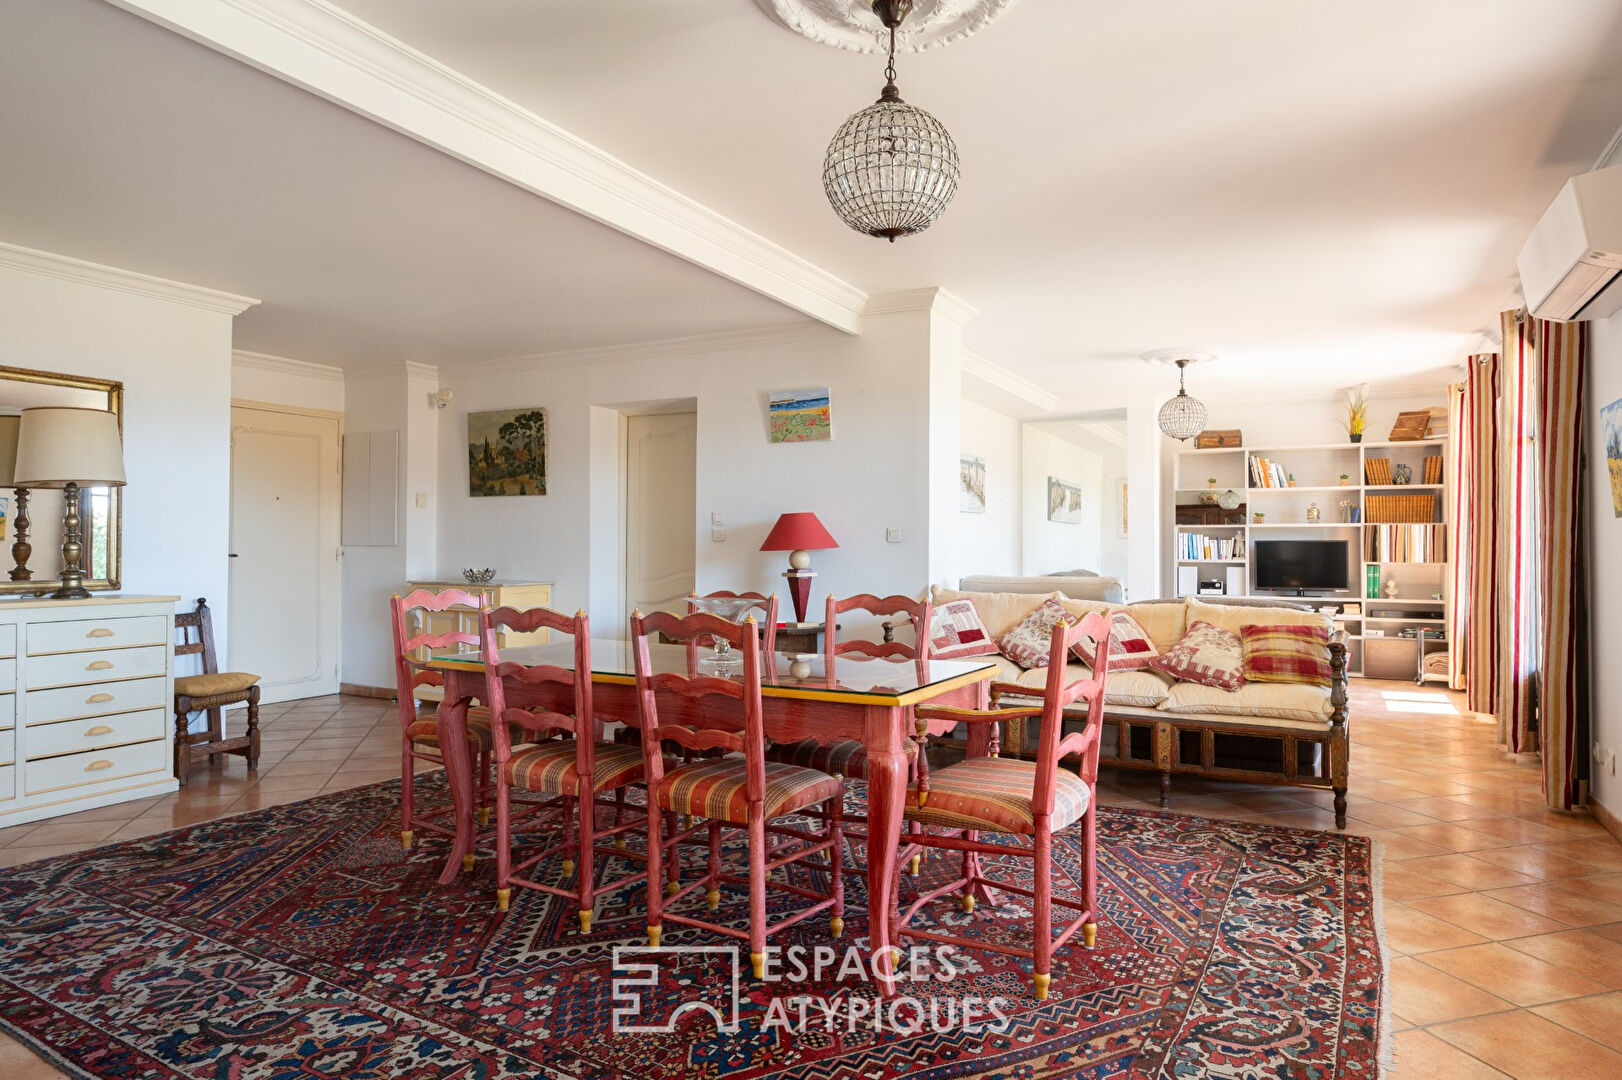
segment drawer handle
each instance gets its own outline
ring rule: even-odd
[[[106,759],[99,759],[86,765],[85,770],[86,772],[103,770],[113,767],[113,762]]]
[[[85,700],[85,704],[98,704],[114,700],[114,695],[103,692],[89,695]]]
[[[115,730],[111,727],[106,725],[96,725],[84,732],[87,737],[94,736],[101,736],[110,734]]]
[[[111,628],[99,627],[94,628],[87,632],[86,638],[106,638],[114,636],[114,632]]]
[[[110,661],[102,659],[94,661],[86,665],[85,671],[94,671],[109,670],[113,668],[114,664]]]

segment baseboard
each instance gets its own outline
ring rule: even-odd
[[[1595,819],[1615,838],[1622,841],[1622,819],[1599,803],[1590,796],[1587,806]]]
[[[379,687],[356,684],[341,683],[338,691],[343,695],[392,700],[396,697],[396,689],[391,687]]]

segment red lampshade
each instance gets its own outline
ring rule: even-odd
[[[810,512],[795,512],[782,514],[761,546],[760,551],[785,551],[831,549],[839,546],[815,515]]]

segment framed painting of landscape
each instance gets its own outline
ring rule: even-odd
[[[545,408],[522,409],[469,413],[467,418],[469,475],[469,495],[474,496],[537,496],[547,494],[547,417]]]
[[[813,388],[800,390],[770,392],[768,396],[770,443],[826,441],[832,438],[831,421],[830,392],[828,388]]]
[[[1622,398],[1601,409],[1601,430],[1614,513],[1615,517],[1622,518]]]
[[[1078,485],[1050,476],[1048,480],[1048,520],[1057,523],[1080,523],[1082,519],[1082,488]]]

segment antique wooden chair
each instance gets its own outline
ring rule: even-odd
[[[761,625],[762,654],[775,654],[778,617],[778,599],[775,593],[769,595],[751,591],[735,592],[728,590],[717,590],[701,595],[694,592],[688,599],[688,613],[693,614],[703,610],[692,601],[699,599],[752,599],[760,602],[753,606],[759,610],[764,621]],[[708,642],[695,639],[693,644],[701,646]]]
[[[202,756],[211,759],[218,754],[235,754],[245,758],[248,771],[256,771],[260,748],[260,734],[258,724],[260,693],[258,674],[219,672],[212,631],[211,611],[204,598],[198,598],[194,611],[177,614],[174,621],[182,639],[173,649],[176,656],[201,654],[202,673],[174,678],[174,709],[175,717],[174,770],[180,786],[187,786],[192,758]],[[243,735],[226,738],[222,711],[224,706],[246,703],[246,723]],[[191,713],[206,709],[208,716],[208,729],[196,733],[189,731]]]
[[[1014,718],[1040,718],[1039,742],[1035,762],[1003,757],[974,757],[934,772],[928,792],[909,791],[905,812],[907,821],[925,826],[920,844],[964,853],[962,875],[923,894],[897,917],[893,941],[902,936],[1032,959],[1035,997],[1045,1000],[1051,982],[1051,956],[1080,928],[1085,946],[1094,945],[1098,918],[1096,858],[1096,785],[1111,623],[1101,614],[1090,614],[1075,625],[1054,629],[1047,678],[1040,705],[982,710],[921,706],[914,711],[918,719],[996,724]],[[975,896],[988,888],[1032,898],[1034,911],[1032,947],[1026,949],[1001,942],[911,928],[909,922],[930,902],[948,893],[960,893],[963,911],[974,912]],[[1080,894],[1079,900],[1053,895],[1053,835],[1079,823],[1081,846],[1081,880],[1060,869]],[[1033,889],[985,877],[976,855],[1032,858],[1034,866]],[[1090,638],[1094,645],[1090,677],[1065,685],[1066,659],[1073,645]],[[1088,722],[1082,730],[1063,735],[1063,710],[1078,699],[1086,699]],[[979,840],[979,833],[990,831],[1027,839],[1030,844],[991,844]],[[1054,937],[1052,917],[1054,903],[1078,913]],[[1060,768],[1061,758],[1080,757],[1076,774]]]
[[[680,618],[666,613],[633,613],[631,620],[648,795],[648,944],[657,949],[665,920],[748,941],[755,977],[762,977],[767,937],[822,911],[831,909],[830,933],[837,938],[843,931],[842,820],[843,780],[827,773],[766,760],[760,670],[760,636],[752,617],[740,625],[703,613]],[[698,636],[725,636],[744,656],[740,680],[701,675],[654,672],[648,638],[660,633],[675,641],[689,641]],[[670,909],[702,887],[711,911],[718,909],[722,883],[747,886],[751,911],[747,931],[675,913]],[[680,883],[680,844],[708,831],[708,872],[684,888]],[[722,872],[721,829],[747,829],[748,875],[744,878]],[[828,873],[827,893],[767,877],[773,870],[796,863]],[[729,756],[669,767],[659,747],[666,741],[688,750],[723,749]],[[772,924],[766,915],[768,888],[796,896],[805,904]],[[819,832],[773,822],[820,804],[825,825]],[[667,900],[655,886],[663,868],[668,872]],[[685,829],[676,822],[681,814],[699,821]]]
[[[625,850],[623,833],[646,826],[644,813],[626,821],[625,788],[643,783],[645,764],[640,747],[601,741],[601,725],[594,717],[588,617],[581,611],[571,618],[545,608],[520,611],[506,607],[481,613],[480,627],[495,757],[498,910],[508,910],[513,885],[577,900],[581,932],[590,933],[596,892],[612,891],[646,878],[645,855]],[[573,670],[550,665],[530,665],[500,660],[497,641],[502,628],[526,634],[544,627],[572,637],[574,656]],[[524,830],[555,820],[562,828],[558,839],[514,864],[512,856],[512,799],[515,792],[546,797]],[[562,852],[564,876],[579,870],[575,885],[567,888],[546,884],[523,874],[543,860]],[[636,872],[599,885],[596,876],[597,856],[630,858],[645,865]],[[509,705],[511,683],[535,690],[536,703]],[[613,809],[613,825],[599,831],[597,808]],[[555,708],[546,707],[547,697],[567,699]],[[616,792],[612,803],[599,796],[604,791]],[[613,838],[614,847],[598,847],[599,841]],[[513,739],[521,735],[525,744],[514,748]]]
[[[396,595],[391,600],[397,683],[397,701],[402,734],[402,819],[401,840],[404,848],[411,849],[417,828],[453,838],[455,828],[438,822],[453,812],[449,806],[419,816],[415,805],[414,778],[416,762],[425,761],[444,766],[434,717],[419,717],[414,692],[418,686],[443,686],[443,674],[427,667],[427,657],[436,650],[449,650],[459,646],[478,646],[478,635],[459,631],[412,634],[409,628],[417,624],[417,618],[459,606],[483,611],[482,598],[460,590],[417,590],[404,597]],[[467,719],[468,739],[477,767],[476,785],[478,813],[481,823],[487,821],[492,787],[491,767],[494,745],[487,711],[470,712]],[[471,869],[475,857],[470,853],[464,857],[464,869]]]

